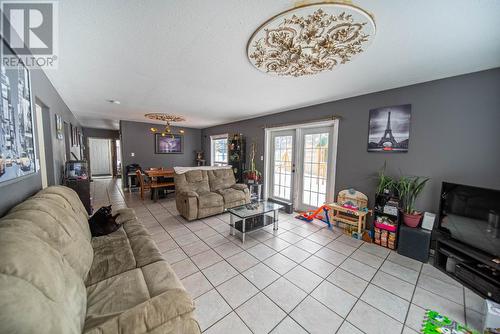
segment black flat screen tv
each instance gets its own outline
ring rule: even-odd
[[[488,254],[496,257],[500,257],[500,190],[488,189],[458,184],[443,182],[441,193],[439,220],[438,229],[452,238],[456,240],[480,250]]]

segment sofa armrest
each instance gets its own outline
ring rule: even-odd
[[[243,190],[248,189],[247,185],[239,183],[237,184],[232,185],[232,188],[238,190],[240,190],[245,191]]]
[[[202,332],[194,316],[194,306],[191,299],[185,290],[177,289],[172,289],[150,299],[116,316],[110,315],[108,320],[93,326],[92,321],[85,323],[84,334],[100,334],[117,333],[128,334],[163,333],[175,333],[198,334]]]
[[[177,210],[180,214],[182,216],[189,221],[193,220],[198,218],[198,202],[199,196],[197,192],[191,191],[183,191],[181,192],[176,192],[176,206]]]

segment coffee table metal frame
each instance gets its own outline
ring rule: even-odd
[[[241,233],[242,237],[242,243],[246,242],[245,241],[245,237],[246,233],[258,230],[271,225],[271,223],[267,224],[264,220],[272,218],[266,214],[273,212],[272,222],[273,226],[273,231],[278,230],[279,210],[284,207],[275,203],[275,209],[257,213],[256,214],[243,217],[238,215],[237,213],[233,213],[230,208],[228,211],[230,215],[230,235],[235,235],[235,231],[237,230]],[[248,220],[260,217],[261,216],[264,221],[262,225],[258,227],[247,230],[246,225]],[[242,226],[240,231],[235,227],[237,223],[241,221]],[[246,206],[245,204],[241,206]],[[233,209],[237,208],[232,208]]]

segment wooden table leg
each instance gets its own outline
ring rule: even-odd
[[[362,217],[360,216],[358,216],[358,234],[361,234],[362,228]]]

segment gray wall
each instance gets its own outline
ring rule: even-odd
[[[206,158],[210,160],[210,135],[226,133],[243,133],[247,138],[247,147],[254,139],[258,146],[258,156],[263,155],[264,135],[264,126],[277,125],[287,123],[298,123],[338,114],[342,117],[339,128],[336,181],[336,193],[340,190],[353,187],[367,194],[373,202],[376,173],[387,160],[389,174],[397,176],[401,174],[427,176],[432,178],[417,204],[419,209],[437,212],[441,182],[447,181],[500,189],[500,67],[491,70],[365,95],[238,122],[207,128],[202,131],[203,148]],[[373,108],[400,104],[412,104],[412,115],[409,148],[409,153],[367,153],[368,121],[368,111]],[[259,170],[263,171],[263,162],[258,159],[257,163]]]
[[[33,102],[39,103],[42,107],[44,134],[44,141],[46,153],[48,181],[49,185],[58,184],[61,178],[61,173],[66,152],[64,146],[64,141],[57,140],[55,136],[55,113],[63,116],[64,121],[79,125],[76,119],[50,82],[42,70],[30,70]],[[32,195],[41,189],[41,179],[40,170],[37,173],[0,184],[0,216],[4,215],[10,208]],[[37,157],[38,157],[39,143],[36,143]]]
[[[56,127],[55,122],[55,114],[60,114],[65,122],[70,122],[74,125],[81,126],[53,86],[49,79],[42,70],[36,70],[30,70],[32,102],[42,106],[42,118],[44,137],[44,141],[46,160],[48,185],[60,184],[63,165],[66,155],[64,141],[57,141],[55,131]],[[41,174],[38,170],[37,173],[5,182],[0,184],[0,216],[2,216],[13,206],[21,202],[41,189]],[[39,157],[39,144],[36,139],[37,133],[35,114],[35,106],[33,106],[35,141],[36,156]],[[72,148],[71,150],[77,153],[80,149]],[[6,20],[2,13],[2,21]]]
[[[120,134],[118,130],[92,128],[84,127],[83,129],[84,141],[87,142],[86,138],[96,138],[115,139],[119,139]]]
[[[183,145],[183,154],[155,154],[155,147],[154,136],[149,129],[152,127],[158,127],[158,124],[152,124],[139,122],[121,121],[120,127],[122,154],[122,165],[124,169],[128,164],[137,163],[143,168],[156,167],[194,166],[195,155],[194,151],[201,149],[201,129],[181,128],[185,130]],[[135,157],[131,157],[131,153],[135,153]],[[179,128],[173,127],[176,132]]]
[[[42,105],[43,115],[45,146],[47,162],[48,185],[61,184],[63,167],[65,160],[74,159],[67,154],[72,151],[76,156],[80,158],[80,147],[72,147],[65,145],[65,141],[70,143],[69,136],[69,124],[80,127],[79,123],[45,74],[42,70],[31,70],[31,76],[33,100]],[[68,123],[68,131],[65,131],[63,140],[56,139],[56,114],[62,116],[63,122]]]

